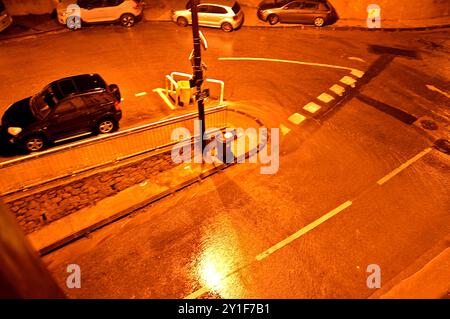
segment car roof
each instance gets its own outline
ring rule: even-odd
[[[97,90],[106,88],[106,83],[99,74],[82,74],[78,75],[62,78],[51,83],[50,85],[54,94],[55,94],[58,99],[63,99],[69,95],[83,93]]]
[[[199,4],[205,4],[218,5],[222,6],[233,7],[233,5],[238,1],[234,0],[199,0]]]

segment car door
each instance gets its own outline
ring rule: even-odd
[[[281,22],[299,22],[300,9],[302,5],[302,2],[297,1],[293,1],[284,6],[280,11],[279,16]]]
[[[198,5],[198,17],[199,25],[208,26],[209,24],[208,20],[209,12],[208,12],[209,10],[208,5]]]
[[[111,21],[118,20],[122,14],[120,6],[125,1],[123,0],[105,0],[104,9],[104,17],[105,21]]]
[[[209,5],[208,8],[209,17],[208,15],[209,24],[212,26],[219,26],[220,28],[221,22],[226,16],[227,12],[227,10],[226,9],[220,6],[213,5]]]
[[[86,94],[82,96],[86,106],[86,112],[88,119],[88,125],[91,129],[94,128],[97,123],[100,119],[111,115],[111,109],[113,108],[116,101],[114,97],[110,94],[102,92],[102,93],[95,92],[95,93]]]
[[[82,3],[81,4],[81,17],[83,21],[88,22],[97,22],[106,21],[104,20],[105,14],[105,4],[106,4],[104,0],[94,0],[90,1],[86,1]]]
[[[318,9],[318,3],[310,2],[304,2],[301,7],[299,11],[299,22],[304,23],[313,23],[316,17]]]
[[[74,97],[70,97],[63,100],[57,105],[56,104],[55,109],[50,116],[48,127],[47,129],[53,140],[60,139],[75,135],[79,133],[89,131],[89,118],[86,112],[86,106],[82,98],[78,96]]]

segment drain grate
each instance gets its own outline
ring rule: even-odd
[[[439,139],[435,141],[434,146],[436,149],[446,154],[450,154],[450,143],[448,140],[444,139]]]
[[[429,120],[421,120],[420,123],[423,128],[429,130],[436,130],[438,129],[438,125],[433,121]]]

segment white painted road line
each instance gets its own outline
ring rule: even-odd
[[[304,121],[306,118],[306,117],[298,113],[294,113],[287,119],[291,122],[297,125]]]
[[[209,291],[209,289],[205,287],[203,287],[198,290],[190,294],[183,299],[195,299],[199,297],[205,293]]]
[[[432,85],[426,85],[426,86],[429,90],[437,92],[447,97],[448,98],[450,98],[450,94],[447,93]]]
[[[398,174],[403,170],[421,158],[427,154],[432,150],[431,148],[427,148],[397,168],[395,169],[384,177],[377,181],[377,184],[382,185]]]
[[[367,62],[363,59],[358,57],[354,57],[352,56],[347,58],[350,60],[353,60],[361,62]]]
[[[256,260],[260,261],[261,260],[272,254],[276,251],[289,244],[302,236],[315,228],[326,221],[339,213],[353,204],[351,201],[347,201],[334,209],[313,222],[309,224],[290,236],[276,244],[257,256],[256,255]]]
[[[259,61],[278,62],[305,65],[323,67],[330,68],[347,70],[349,71],[358,70],[353,68],[335,65],[318,63],[289,60],[278,59],[266,58],[241,57],[240,57],[219,57],[218,60],[227,61]]]
[[[304,106],[303,109],[311,113],[314,113],[318,111],[321,107],[317,104],[313,102],[310,102]]]
[[[256,261],[260,261],[268,256],[272,254],[276,251],[284,247],[317,227],[323,223],[352,205],[352,201],[347,201],[342,204],[301,229],[263,252],[255,257]],[[202,287],[185,297],[184,299],[195,299],[199,297],[207,292],[214,287],[206,288],[208,287]],[[223,279],[227,277],[236,271],[233,271],[222,277]]]
[[[356,69],[354,69],[351,71],[351,75],[355,76],[359,78],[362,78],[364,74],[364,72]]]
[[[280,124],[280,128],[283,135],[284,135],[288,134],[291,130],[289,128],[282,124]]]
[[[330,101],[334,100],[334,97],[326,93],[322,93],[322,94],[318,96],[318,100],[319,100],[325,103],[329,103]]]
[[[349,76],[344,76],[340,81],[340,82],[350,86],[354,87],[355,85],[356,80],[353,78]]]
[[[345,88],[339,85],[336,84],[334,85],[329,89],[333,92],[339,96],[342,96],[345,91]]]
[[[140,92],[135,94],[136,97],[144,96],[148,93],[146,92]]]

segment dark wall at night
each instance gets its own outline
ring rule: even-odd
[[[382,20],[421,19],[426,19],[438,17],[449,17],[450,22],[450,0],[329,0],[336,9],[341,19],[366,19],[367,15],[367,6],[371,4],[378,4],[381,8]],[[3,0],[10,13],[13,15],[35,14],[50,13],[59,1],[57,0]],[[179,7],[180,3],[184,3],[184,0],[146,0],[148,10],[158,10]],[[240,0],[240,4],[256,7],[261,0]]]

